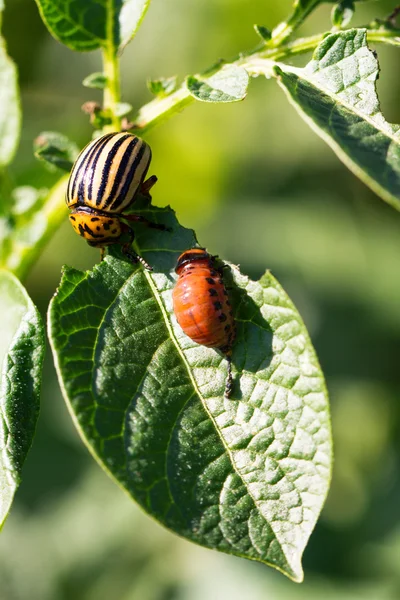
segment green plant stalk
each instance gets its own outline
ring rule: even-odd
[[[121,130],[121,119],[117,115],[117,106],[120,101],[121,95],[119,58],[115,51],[114,47],[111,45],[103,49],[103,71],[107,81],[104,91],[103,106],[105,111],[110,113],[112,123],[103,127],[103,132],[107,133]]]
[[[36,239],[32,240],[32,244],[27,244],[16,236],[13,238],[9,253],[1,267],[5,268],[11,271],[21,280],[25,278],[33,264],[35,264],[43,249],[66,218],[68,211],[65,201],[65,193],[68,180],[68,176],[63,176],[50,191],[39,214],[40,222],[36,225],[41,228],[41,235]],[[38,215],[33,214],[32,221]],[[28,227],[33,223],[29,223],[24,227]]]
[[[238,57],[230,64],[244,67],[254,77],[260,75],[260,61],[265,61],[265,66],[268,72],[272,61],[283,60],[298,55],[314,51],[328,33],[328,32],[304,38],[300,38],[294,41],[276,48],[271,48],[267,45],[262,48],[258,47],[252,52]],[[184,83],[180,88],[166,98],[156,99],[141,107],[136,115],[132,129],[136,133],[143,134],[163,122],[195,101]],[[385,32],[371,30],[367,32],[369,43],[385,43],[400,46],[400,37],[393,31],[391,37]],[[219,68],[209,69],[199,75],[205,81],[227,63],[222,63]]]
[[[370,29],[372,30],[367,30],[368,41],[372,43],[380,43],[397,46],[400,46],[400,30],[374,30]]]
[[[314,0],[305,10],[298,4],[287,20],[279,24],[272,32],[271,40],[266,45],[271,48],[276,48],[282,45],[315,9],[321,2],[321,0]]]
[[[67,211],[64,199],[67,178],[63,177],[51,190],[43,209],[46,225],[43,230],[42,236],[31,246],[18,249],[13,241],[13,251],[6,260],[4,266],[14,272],[19,278],[23,278],[37,259],[43,248],[66,217]],[[283,59],[313,51],[328,33],[324,33],[305,38],[300,38],[284,45],[272,48],[265,44],[246,54],[239,57],[231,63],[244,67],[252,76],[267,75],[272,74],[274,61]],[[141,134],[164,122],[190,104],[194,103],[194,99],[190,94],[184,83],[177,91],[164,98],[156,99],[142,107],[138,112],[132,130]],[[115,108],[120,99],[119,64],[118,58],[111,50],[103,54],[105,73],[109,79],[107,88],[104,93],[106,105],[114,115],[112,124],[106,127],[104,131],[119,131],[121,127],[120,119],[115,116]],[[372,43],[384,43],[400,46],[400,34],[395,31],[391,32],[375,30],[368,30],[368,41]],[[217,72],[226,62],[206,70],[201,78],[206,79]]]

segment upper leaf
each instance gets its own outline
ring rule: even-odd
[[[173,76],[168,78],[160,78],[156,80],[149,80],[147,84],[150,92],[155,95],[161,98],[165,97],[169,95],[174,92],[177,88],[177,76]]]
[[[335,27],[340,28],[344,28],[349,25],[354,14],[355,8],[353,0],[343,0],[334,6],[331,13],[331,17],[332,23]]]
[[[38,416],[41,373],[44,351],[44,331],[39,314],[20,282],[9,272],[0,269],[0,310],[2,317],[0,344],[0,363],[1,367],[0,392],[0,530],[8,514],[15,492],[20,482],[22,467],[32,442]]]
[[[34,153],[37,158],[44,161],[65,171],[70,172],[75,161],[79,153],[79,149],[77,145],[62,134],[57,132],[42,132],[34,141]]]
[[[387,123],[380,109],[375,83],[379,73],[379,67],[375,54],[368,49],[365,29],[353,29],[328,35],[315,51],[312,61],[302,70],[282,64],[274,70],[280,84],[284,89],[292,103],[310,126],[331,146],[341,160],[361,179],[373,190],[396,209],[400,210],[400,126]]]
[[[263,41],[268,42],[271,38],[272,33],[269,29],[264,26],[253,25],[256,32]]]
[[[137,228],[137,249],[155,269],[152,274],[123,260],[115,248],[92,272],[82,272],[66,267],[60,287],[49,308],[49,326],[52,346],[63,393],[82,437],[100,464],[146,511],[175,532],[203,546],[267,563],[298,581],[302,579],[301,556],[326,496],[330,477],[331,443],[327,394],[321,370],[301,318],[281,287],[268,271],[258,283],[250,280],[235,267],[225,270],[238,330],[233,352],[234,387],[231,399],[224,398],[226,360],[218,351],[194,344],[180,329],[173,314],[171,294],[176,278],[174,268],[180,252],[197,244],[191,232],[179,227],[170,209],[152,209],[141,213],[173,228],[173,233]]]
[[[97,89],[104,89],[108,86],[108,81],[107,77],[104,73],[100,72],[96,72],[91,74],[84,79],[82,83],[85,87]]]
[[[36,0],[42,17],[49,30],[55,38],[73,50],[82,51],[89,51],[104,47],[112,47],[116,51],[127,44],[135,34],[142,20],[151,0]]]
[[[3,40],[0,36],[0,167],[3,167],[10,163],[13,158],[17,148],[19,141],[21,125],[21,114],[19,90],[18,83],[17,70],[12,60],[8,57]]]
[[[226,65],[215,74],[205,80],[195,76],[189,76],[186,81],[190,93],[198,100],[206,102],[233,102],[243,100],[246,95],[249,82],[249,76],[247,72],[244,68],[233,65]]]

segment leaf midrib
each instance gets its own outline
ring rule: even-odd
[[[214,426],[214,427],[229,458],[234,471],[239,478],[251,499],[258,512],[265,521],[271,528],[282,553],[289,568],[292,569],[285,551],[284,550],[272,523],[270,523],[260,511],[257,503],[250,491],[240,472],[237,468],[231,450],[227,445],[219,429],[213,416],[208,409],[205,399],[201,394],[193,375],[189,364],[177,340],[170,322],[167,311],[161,299],[161,297],[155,284],[150,275],[146,270],[145,274],[152,292],[159,306],[171,339],[173,342],[186,368],[194,389],[202,403],[204,409]],[[189,400],[184,403],[182,409],[185,408]],[[266,560],[263,561],[267,564],[273,564]]]

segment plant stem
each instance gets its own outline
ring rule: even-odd
[[[309,0],[308,7],[304,8],[298,3],[293,12],[286,21],[279,24],[272,32],[271,40],[267,44],[268,47],[275,48],[282,45],[303,22],[306,18],[321,2],[321,0]]]
[[[281,46],[271,48],[268,43],[260,49],[259,45],[255,50],[237,58],[229,64],[243,67],[253,76],[259,76],[261,61],[266,62],[263,71],[269,71],[272,61],[285,59],[313,51],[330,32],[326,32],[305,38],[300,38]],[[173,115],[195,101],[184,83],[180,88],[166,98],[156,99],[141,107],[136,116],[132,130],[140,134],[147,132],[155,126],[167,120]],[[368,41],[372,43],[384,43],[400,46],[400,37],[393,31],[391,36],[389,32],[376,30],[367,30]],[[201,80],[206,80],[221,68],[208,70],[200,74]],[[224,62],[222,66],[228,64]]]
[[[400,46],[400,30],[367,30],[368,41],[372,43],[384,43],[396,46]]]
[[[22,226],[20,230],[12,237],[8,255],[1,267],[11,270],[21,281],[25,277],[40,255],[44,247],[54,234],[65,219],[67,215],[68,211],[65,201],[65,195],[68,178],[68,176],[64,176],[56,183],[50,191],[45,201],[42,209],[37,213],[33,214],[31,221]],[[34,236],[37,231],[37,237]]]
[[[230,64],[244,67],[251,76],[264,75],[268,77],[273,75],[273,68],[277,61],[312,51],[322,42],[327,33],[322,33],[305,38],[300,38],[285,44],[283,43],[306,16],[303,12],[301,19],[298,13],[276,29],[274,38],[251,51],[239,56]],[[19,278],[23,278],[37,259],[43,247],[52,236],[67,214],[67,210],[64,199],[67,177],[62,177],[49,193],[48,197],[40,214],[40,236],[28,244],[23,239],[13,238],[8,255],[4,262],[3,266],[14,272]],[[160,124],[195,101],[184,83],[180,88],[167,97],[156,99],[141,107],[137,114],[132,130],[141,134]],[[120,84],[119,61],[114,48],[103,49],[104,72],[107,77],[107,86],[104,92],[104,107],[109,110],[112,117],[112,124],[104,128],[104,132],[121,131],[121,120],[116,115],[117,105],[120,101]],[[384,43],[400,46],[400,30],[367,29],[368,41],[372,43]],[[220,70],[227,63],[219,63],[200,74],[201,79],[206,80]],[[316,0],[307,10],[307,15],[320,1]],[[27,223],[27,230],[31,224]]]
[[[120,101],[121,94],[120,81],[120,74],[119,59],[115,51],[115,47],[111,45],[103,49],[103,70],[107,80],[107,84],[104,90],[104,97],[103,101],[104,109],[110,112],[112,123],[103,128],[104,133],[112,132],[121,130],[121,119],[117,115],[117,106]]]
[[[134,131],[142,133],[165,121],[171,116],[193,102],[194,98],[190,94],[185,83],[179,89],[170,95],[164,98],[156,99],[141,107],[135,119],[133,129]],[[244,67],[248,71],[250,75],[258,76],[258,70],[252,72],[252,66],[257,61],[261,59],[269,61],[288,57],[312,51],[323,39],[326,34],[320,34],[307,38],[302,38],[277,48],[270,48],[269,45],[263,46],[261,51],[259,47],[254,51],[239,57],[230,64]],[[215,69],[211,71],[207,69],[207,77],[202,76],[202,79],[206,79],[220,69]]]

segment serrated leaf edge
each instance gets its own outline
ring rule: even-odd
[[[49,304],[48,315],[48,335],[59,383],[64,399],[73,422],[83,442],[95,460],[106,473],[132,501],[132,495],[120,482],[96,453],[87,438],[74,412],[66,389],[63,380],[62,373],[56,349],[53,342],[52,311],[53,302],[58,294],[58,289]],[[223,446],[228,455],[233,469],[244,485],[255,506],[259,506],[251,495],[236,466],[230,450],[227,446],[215,422],[207,407],[204,399],[198,388],[190,367],[173,331],[166,307],[162,301],[161,296],[150,274],[144,270],[145,276],[154,297],[159,307],[167,329],[172,340],[186,368],[194,389],[221,440]],[[280,547],[289,569],[285,570],[281,567],[259,557],[253,558],[241,553],[221,551],[216,548],[214,550],[268,565],[298,583],[303,581],[304,575],[301,563],[301,559],[304,549],[298,556],[298,568],[292,568],[288,558],[282,547],[278,537],[274,532],[275,538]],[[90,275],[90,271],[84,272],[64,266],[59,287],[61,287],[69,271],[83,274],[86,278]],[[204,546],[193,540],[189,540],[183,536],[167,527],[138,505],[141,510],[159,524],[180,537],[197,545]],[[137,267],[124,282],[120,289],[135,275],[140,267]],[[233,269],[238,267],[226,263]],[[95,270],[101,265],[95,265]],[[272,525],[268,522],[273,532]]]
[[[368,181],[368,185],[375,193],[381,197],[397,210],[400,211],[399,199],[390,193],[373,179],[361,168],[360,168],[333,138],[323,131],[292,97],[289,91],[282,81],[282,72],[294,75],[304,81],[351,113],[355,114],[361,118],[374,128],[380,132],[393,142],[400,145],[400,141],[399,136],[391,132],[365,114],[358,111],[354,106],[341,99],[338,103],[336,95],[321,87],[314,80],[307,76],[306,69],[297,68],[281,63],[275,63],[272,72],[281,87],[285,93],[291,105],[301,114],[303,119],[315,133],[331,147],[343,163],[348,167],[351,172],[362,181]],[[393,125],[384,119],[384,123],[390,127]],[[367,32],[366,28],[358,28],[358,31],[362,30]]]

